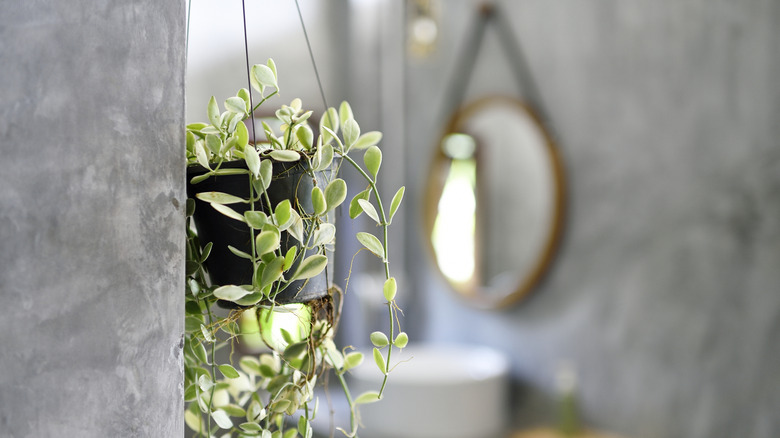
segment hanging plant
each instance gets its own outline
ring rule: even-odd
[[[399,326],[395,278],[391,275],[388,254],[388,229],[404,195],[404,186],[397,190],[387,210],[375,182],[381,166],[380,131],[362,133],[348,102],[327,110],[319,121],[319,136],[312,133],[311,111],[305,111],[299,98],[274,112],[281,126],[277,133],[268,123],[261,123],[267,141],[251,145],[245,121],[267,100],[278,93],[276,65],[270,61],[251,67],[250,84],[263,98],[253,107],[249,90],[243,89],[225,101],[222,112],[213,96],[207,105],[208,122],[189,124],[186,129],[186,155],[188,171],[186,294],[185,375],[185,423],[200,436],[256,436],[268,438],[312,437],[311,421],[318,412],[313,390],[319,379],[332,372],[342,387],[351,415],[350,427],[343,434],[354,437],[357,432],[357,406],[381,400],[390,369],[393,349],[404,347],[409,339]],[[385,377],[379,389],[352,397],[347,386],[344,374],[364,361],[361,353],[337,346],[333,340],[340,316],[340,290],[330,282],[329,263],[335,240],[334,211],[348,198],[348,186],[338,175],[343,162],[357,170],[367,184],[348,203],[349,216],[354,219],[364,213],[378,225],[381,235],[359,231],[355,238],[383,262],[386,279],[382,291],[390,317],[389,331],[367,334],[374,346],[373,359]],[[229,347],[231,353],[242,332],[237,321],[248,312],[257,320],[265,352],[219,363],[216,352]],[[232,310],[216,312],[218,302]],[[352,157],[362,153],[362,164]]]

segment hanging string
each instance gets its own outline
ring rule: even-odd
[[[329,107],[327,103],[321,82],[317,67],[313,53],[308,35],[302,15],[298,0],[295,0],[295,2],[299,17],[302,27],[307,46],[311,61],[313,66],[319,89],[325,110],[326,112]]]
[[[252,140],[254,145],[257,146],[256,138],[255,119],[253,113],[254,105],[252,99],[252,91],[250,75],[250,68],[248,50],[247,25],[246,15],[245,8],[245,2],[246,1],[242,0],[243,27],[244,35],[245,55],[246,63],[247,79],[250,103],[250,111],[251,109],[250,117],[252,125]]]
[[[187,15],[186,35],[185,50],[185,54],[188,54],[189,42],[190,28],[190,24],[191,10],[192,0],[188,0]]]

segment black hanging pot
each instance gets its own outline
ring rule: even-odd
[[[196,197],[196,193],[213,191],[226,193],[248,199],[250,182],[247,174],[212,176],[195,184],[190,183],[192,178],[206,173],[206,169],[199,165],[190,165],[187,170],[187,196],[195,200],[196,206],[193,218],[201,246],[211,241],[213,245],[210,255],[204,263],[213,286],[252,284],[253,268],[251,261],[237,256],[228,249],[228,245],[247,253],[251,253],[251,235],[249,227],[216,211],[212,206]],[[283,162],[273,161],[273,178],[267,191],[271,204],[271,208],[266,204],[265,197],[255,203],[254,209],[269,214],[279,202],[289,199],[294,209],[301,205],[311,209],[311,192],[316,183],[324,188],[326,181],[324,172],[311,172],[304,160],[296,162]],[[327,269],[318,275],[309,279],[292,281],[283,292],[277,294],[274,301],[281,304],[308,302],[328,295]],[[298,241],[285,230],[281,234],[281,248],[283,255],[291,247],[300,245]],[[223,162],[221,169],[234,168],[247,169],[245,160]],[[250,209],[248,204],[238,203],[229,205],[232,209],[241,214]],[[219,304],[224,307],[238,307],[233,303],[220,300]],[[290,272],[296,272],[300,259],[290,268]]]

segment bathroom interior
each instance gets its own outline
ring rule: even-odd
[[[404,329],[410,337],[382,402],[362,407],[362,438],[543,438],[547,437],[680,438],[780,437],[780,141],[780,3],[775,1],[625,0],[221,0],[100,2],[80,0],[68,5],[0,4],[0,90],[0,136],[7,166],[0,173],[0,232],[4,250],[0,256],[1,320],[0,436],[194,436],[182,422],[181,349],[183,272],[184,124],[204,120],[209,96],[221,101],[246,86],[247,64],[273,58],[279,70],[281,95],[269,102],[277,106],[298,98],[316,113],[348,100],[364,130],[382,131],[383,173],[378,183],[389,194],[405,185],[405,199],[393,222],[392,254]],[[359,350],[372,348],[363,334],[386,322],[384,302],[366,291],[382,287],[381,265],[361,252],[353,231],[373,227],[364,219],[338,236],[334,279],[349,279],[338,340]],[[332,427],[345,420],[336,400],[314,426],[314,437],[344,436]],[[377,377],[361,370],[350,376],[356,389]]]

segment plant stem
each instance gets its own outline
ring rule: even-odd
[[[383,232],[383,262],[386,276],[386,280],[391,278],[389,265],[388,234],[388,224],[380,195],[375,182],[352,158],[345,154],[340,155],[355,168],[359,171],[369,184],[376,197],[379,213],[381,217]],[[390,361],[393,348],[394,332],[394,323],[393,302],[387,302],[390,320],[390,327],[389,334],[390,341],[385,360],[385,370],[383,370],[384,377],[380,388],[378,397],[381,397],[386,386],[391,365]]]

